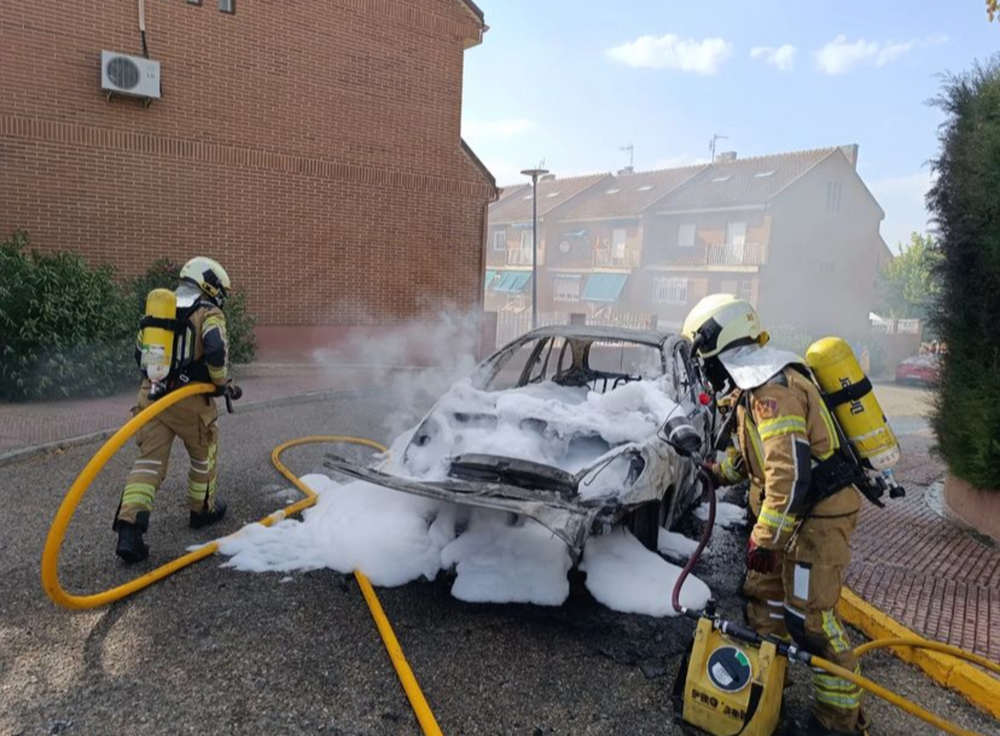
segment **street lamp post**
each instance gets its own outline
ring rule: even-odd
[[[540,168],[521,170],[521,174],[531,177],[532,183],[532,304],[532,313],[531,326],[533,330],[537,328],[538,324],[537,301],[537,265],[538,261],[537,254],[537,183],[539,178],[550,171]]]

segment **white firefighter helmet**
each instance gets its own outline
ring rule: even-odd
[[[728,294],[712,294],[701,299],[690,312],[682,327],[682,334],[693,342],[697,354],[704,358],[718,356],[722,351],[740,346],[762,344],[767,341],[767,335],[761,330],[759,318],[753,306],[747,301]]]
[[[180,279],[193,284],[200,288],[206,295],[221,304],[231,286],[230,278],[224,268],[216,261],[210,258],[198,256],[185,263],[180,272]]]

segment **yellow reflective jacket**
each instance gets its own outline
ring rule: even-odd
[[[766,383],[741,395],[737,401],[737,413],[733,444],[727,451],[725,459],[716,467],[716,474],[722,483],[733,484],[749,477],[752,482],[748,501],[757,519],[751,537],[761,548],[780,549],[787,544],[801,519],[790,511],[791,506],[801,506],[810,486],[812,465],[817,461],[826,459],[840,446],[833,419],[813,382],[793,368],[787,367]],[[808,515],[814,518],[843,516],[857,512],[860,507],[860,494],[852,487],[847,487],[815,505]]]

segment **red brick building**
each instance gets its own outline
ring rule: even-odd
[[[0,16],[0,235],[23,228],[40,250],[75,250],[94,262],[111,262],[127,275],[142,273],[159,256],[181,261],[197,253],[219,259],[248,296],[259,322],[263,358],[272,359],[330,342],[354,325],[385,326],[448,303],[464,309],[481,307],[486,208],[495,195],[494,179],[459,138],[464,50],[480,43],[485,27],[481,11],[469,0],[327,0],[305,4],[270,0],[66,0],[58,4],[3,2]],[[146,104],[139,98],[104,94],[101,73],[101,50],[142,55],[139,12],[144,8],[148,57],[160,62],[161,97]]]

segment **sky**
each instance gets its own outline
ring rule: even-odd
[[[941,112],[927,103],[940,92],[943,74],[962,72],[1000,49],[1000,23],[989,24],[982,0],[809,0],[760,0],[742,3],[707,0],[620,0],[616,3],[587,0],[476,0],[489,26],[482,45],[466,51],[462,135],[503,185],[527,180],[517,172],[540,163],[560,177],[620,169],[629,164],[629,153],[619,148],[632,144],[636,170],[664,168],[709,160],[709,138],[718,133],[717,151],[735,150],[740,157],[855,143],[860,145],[858,171],[887,213],[880,232],[891,247],[930,227],[923,198],[934,177],[930,162],[937,154]]]

